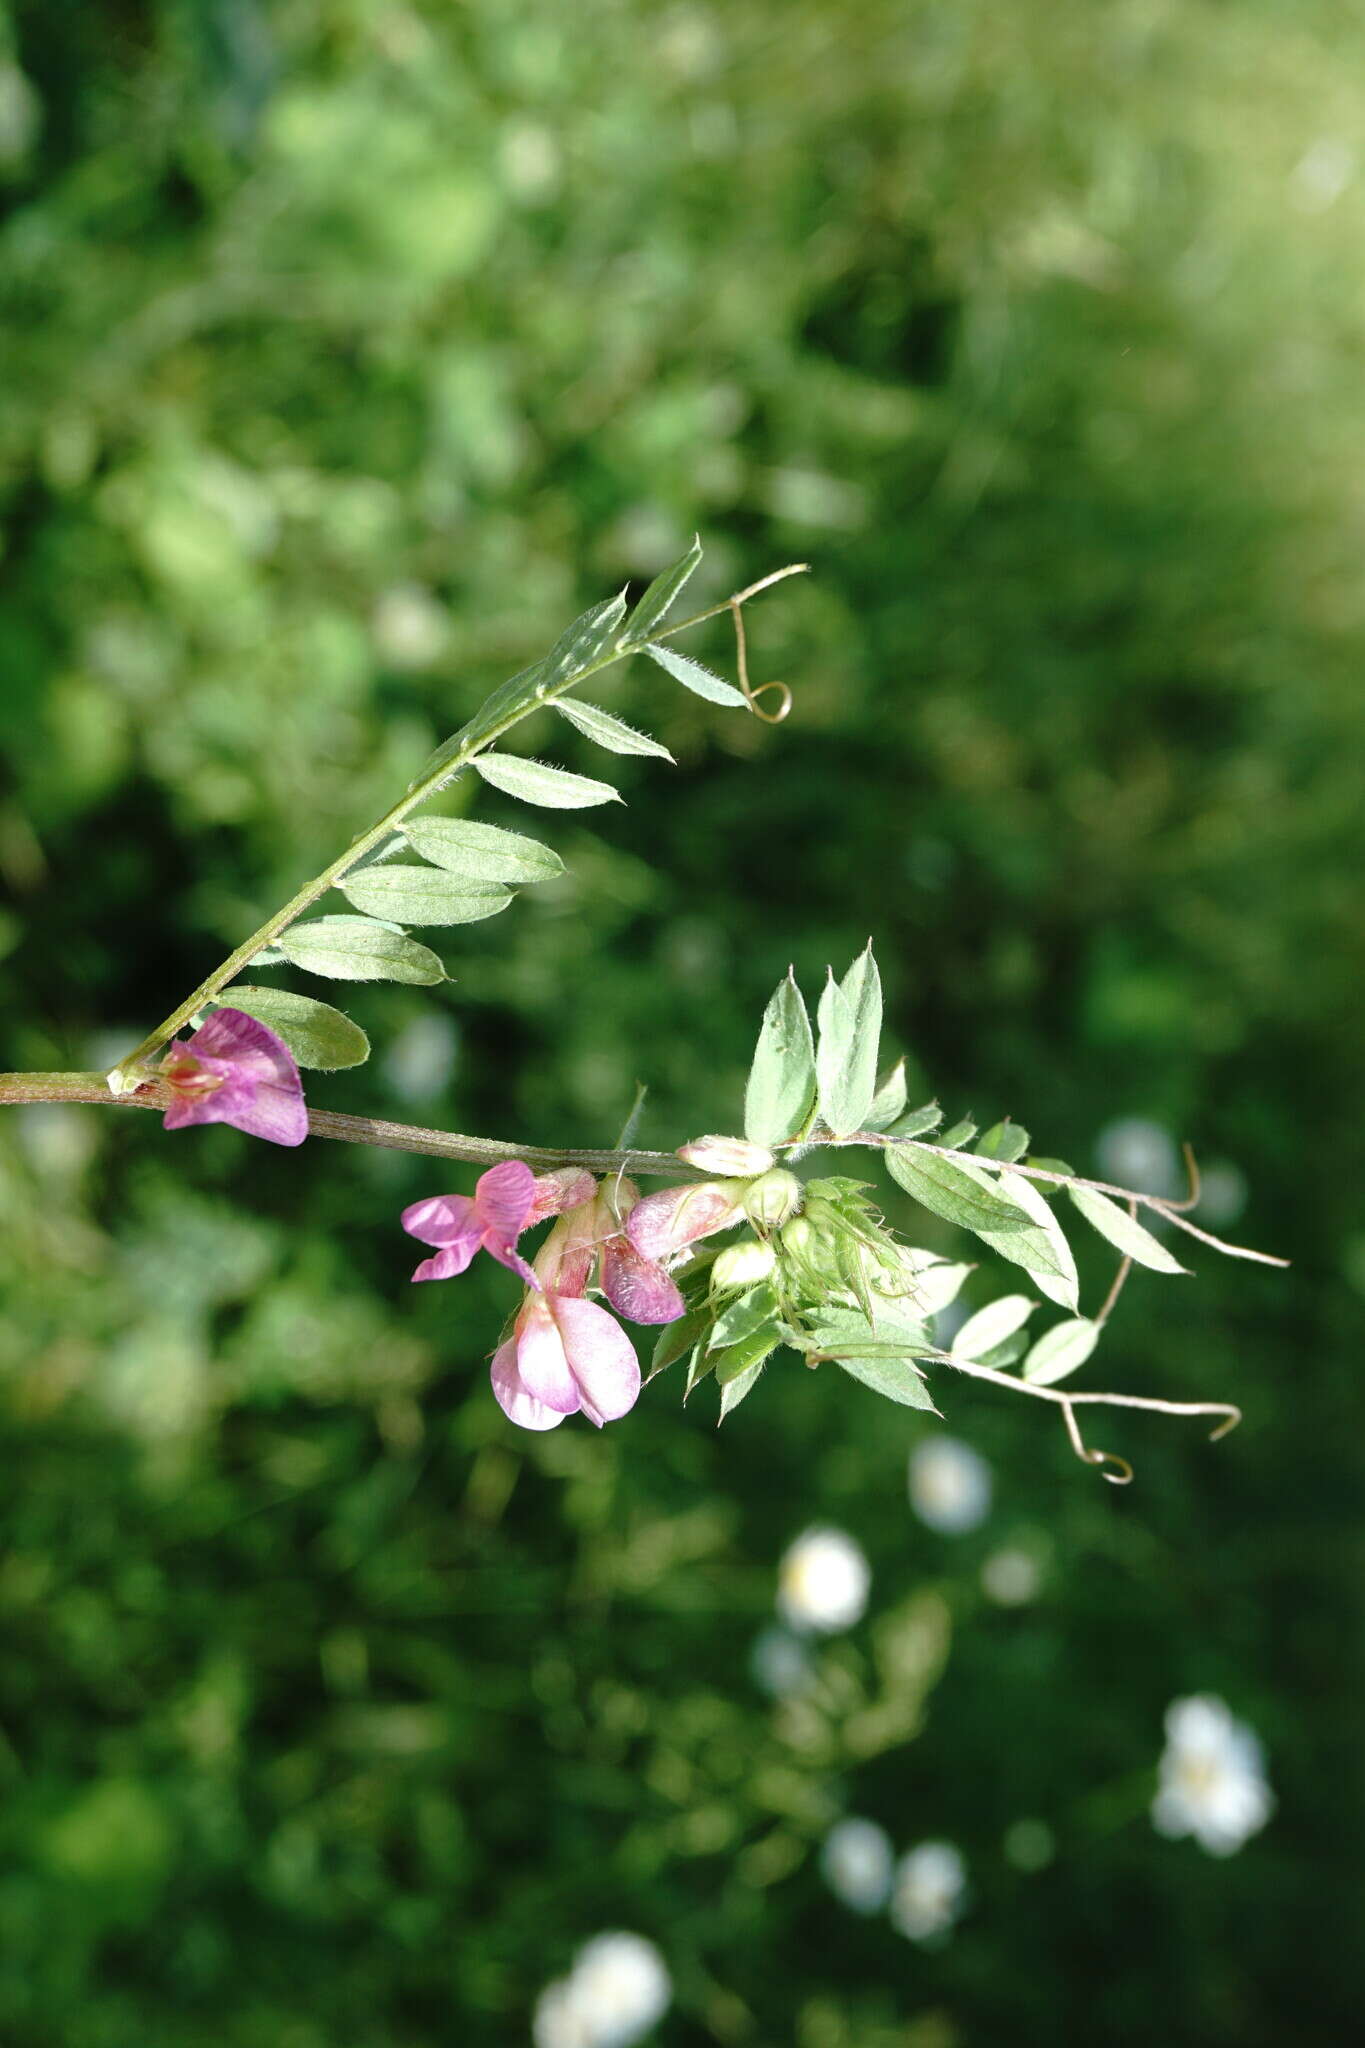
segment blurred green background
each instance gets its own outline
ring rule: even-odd
[[[409,1157],[324,1145],[281,1155],[219,1127],[172,1140],[131,1112],[8,1110],[0,1134],[4,1508],[0,1600],[0,2039],[7,2048],[414,2048],[526,2041],[538,1993],[604,1927],[654,1941],[674,1983],[660,2042],[875,2048],[1086,2042],[1240,2047],[1344,2039],[1362,1992],[1362,1087],[1365,543],[1365,28],[1326,0],[1111,0],[1111,4],[641,0],[36,0],[0,11],[0,851],[4,1066],[88,1066],[118,1055],[402,786],[430,747],[587,604],[704,534],[703,602],[793,557],[816,569],[750,613],[755,678],[787,677],[797,709],[776,731],[689,699],[639,662],[602,691],[680,760],[617,763],[629,807],[548,821],[572,876],[444,943],[454,986],[343,995],[378,1047],[362,1072],[312,1081],[314,1103],[542,1142],[610,1143],[641,1078],[647,1143],[732,1127],[759,1010],[790,958],[810,984],[875,934],[894,1034],[952,1110],[1022,1118],[1048,1153],[1160,1175],[1171,1138],[1215,1163],[1209,1223],[1293,1258],[1288,1276],[1199,1256],[1192,1282],[1136,1277],[1089,1383],[1244,1403],[1246,1426],[1214,1450],[1195,1427],[1122,1417],[1094,1433],[1139,1465],[1125,1492],[1080,1467],[1048,1413],[948,1385],[945,1422],[993,1467],[990,1515],[957,1537],[928,1529],[906,1502],[906,1457],[924,1422],[787,1358],[723,1431],[667,1377],[611,1430],[519,1436],[491,1402],[483,1361],[512,1292],[500,1272],[414,1293],[400,1207],[465,1179]],[[1216,1692],[1265,1742],[1277,1815],[1231,1859],[1159,1837],[1148,1818],[1167,1703]],[[828,1826],[846,1812],[961,1849],[971,1897],[951,1938],[921,1946],[834,1898],[817,1865]],[[871,1561],[869,1610],[775,1700],[752,1669],[787,1544],[813,1522],[846,1530]],[[526,741],[589,773],[602,760],[562,724]],[[1000,1553],[1033,1561],[1028,1597],[1001,1600]],[[718,627],[687,643],[728,667]],[[1109,1265],[1085,1246],[1092,1307]]]

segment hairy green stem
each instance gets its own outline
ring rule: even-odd
[[[153,1031],[110,1072],[105,1087],[117,1097],[143,1079],[139,1067],[236,978],[251,960],[391,835],[412,812],[505,733],[533,711],[552,703],[597,673],[641,649],[644,643],[622,643],[505,718],[482,730],[413,787],[391,809],[244,941]],[[732,596],[650,636],[652,640],[670,637],[722,614],[782,580],[805,570],[806,564],[790,564]]]
[[[672,1153],[630,1149],[557,1148],[475,1137],[380,1119],[309,1109],[307,1122],[312,1136],[442,1158],[485,1167],[517,1158],[541,1173],[570,1165],[601,1175],[620,1173],[685,1181],[703,1176]],[[110,1095],[105,1074],[97,1072],[0,1073],[0,1104],[71,1102],[111,1107],[136,1107],[164,1111],[172,1100],[170,1091],[160,1082],[148,1082],[117,1097]]]

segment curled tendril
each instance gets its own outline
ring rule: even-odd
[[[753,689],[748,672],[746,635],[742,610],[743,598],[743,594],[729,600],[736,638],[739,687],[754,715],[769,724],[781,723],[789,714],[793,705],[792,691],[785,682],[772,680]],[[779,693],[777,708],[772,710],[761,708],[758,699],[774,691]]]
[[[1111,1484],[1127,1485],[1134,1479],[1134,1469],[1129,1461],[1119,1455],[1086,1446],[1084,1442],[1070,1400],[1064,1400],[1059,1404],[1073,1450],[1081,1461],[1100,1470],[1103,1477]]]

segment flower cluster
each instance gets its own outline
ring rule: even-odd
[[[598,1427],[629,1412],[638,1397],[642,1378],[634,1348],[616,1317],[644,1325],[665,1325],[684,1315],[684,1299],[666,1267],[669,1260],[697,1239],[725,1227],[741,1214],[740,1199],[726,1183],[690,1183],[641,1200],[637,1186],[622,1176],[600,1185],[591,1175],[571,1167],[537,1177],[525,1163],[513,1159],[483,1173],[472,1197],[450,1194],[415,1203],[402,1213],[403,1227],[436,1252],[416,1268],[414,1280],[446,1279],[465,1271],[480,1248],[519,1275],[528,1289],[507,1336],[494,1353],[490,1374],[494,1393],[507,1416],[522,1427],[546,1431],[579,1411]],[[551,1217],[557,1220],[531,1263],[516,1248],[523,1231]],[[609,1310],[587,1296],[595,1290],[605,1297]]]

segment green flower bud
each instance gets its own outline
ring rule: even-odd
[[[785,1169],[775,1168],[762,1174],[750,1186],[745,1197],[745,1209],[751,1221],[761,1228],[776,1228],[797,1215],[802,1201],[802,1186],[796,1176]]]
[[[725,1290],[749,1287],[766,1279],[774,1269],[776,1258],[773,1248],[754,1239],[747,1239],[725,1248],[716,1257],[712,1266],[712,1283],[715,1288]]]
[[[813,1256],[816,1246],[816,1233],[809,1219],[803,1215],[798,1215],[787,1223],[780,1234],[783,1248],[798,1259],[808,1260]]]

